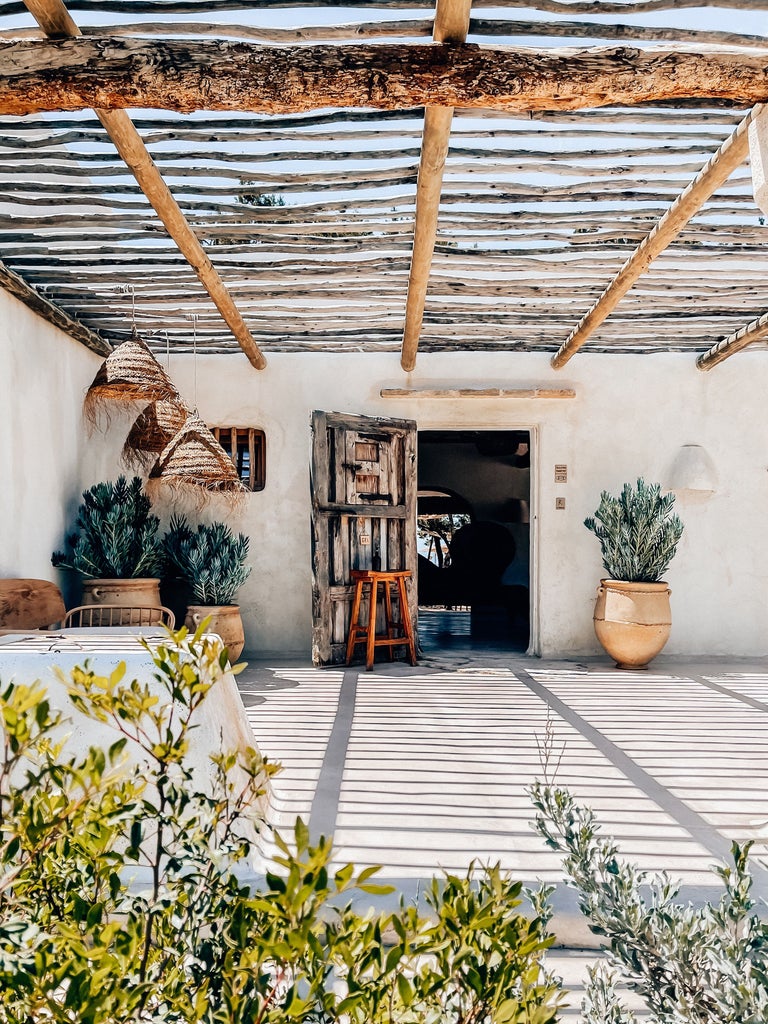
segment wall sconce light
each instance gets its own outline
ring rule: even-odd
[[[717,490],[718,474],[712,458],[701,445],[687,444],[681,447],[674,459],[667,475],[667,481],[663,488],[680,496],[706,498]]]

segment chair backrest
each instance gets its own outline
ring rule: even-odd
[[[65,615],[65,605],[59,588],[53,583],[45,580],[13,578],[15,579],[0,579],[0,628],[7,630],[30,630],[43,629],[59,624]]]
[[[118,627],[123,626],[153,626],[164,625],[172,629],[175,625],[175,617],[172,611],[164,606],[130,606],[103,604],[77,606],[69,610],[64,618],[62,628]]]

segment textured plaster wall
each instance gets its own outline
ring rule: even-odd
[[[0,290],[0,385],[2,428],[0,435],[0,576],[52,579],[68,588],[69,581],[50,565],[51,552],[61,545],[79,501],[86,462],[96,471],[98,460],[86,454],[86,440],[81,417],[82,398],[101,361],[97,356],[37,316],[15,298]]]
[[[544,655],[584,655],[598,652],[591,623],[595,591],[601,572],[598,544],[581,523],[595,509],[602,489],[616,490],[639,475],[664,482],[681,445],[701,444],[713,459],[719,478],[716,492],[708,499],[684,494],[677,503],[687,529],[670,573],[674,624],[668,654],[768,654],[768,565],[765,540],[768,505],[768,421],[763,413],[768,387],[768,354],[746,351],[707,374],[696,371],[692,355],[579,355],[560,373],[551,370],[546,354],[420,354],[416,372],[404,377],[397,354],[271,354],[266,371],[256,372],[241,355],[198,357],[196,375],[192,356],[173,357],[170,373],[209,424],[259,426],[267,432],[267,486],[251,497],[239,527],[251,535],[254,571],[241,596],[249,651],[307,654],[311,632],[310,499],[309,495],[310,415],[313,409],[416,419],[420,428],[524,428],[534,430],[532,534],[537,650]],[[543,385],[575,387],[577,397],[571,401],[437,400],[383,400],[378,391],[385,386]],[[568,465],[568,484],[554,485],[554,465]],[[566,498],[565,510],[554,509],[557,496]]]

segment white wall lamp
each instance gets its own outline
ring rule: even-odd
[[[687,444],[681,447],[674,459],[666,476],[665,490],[671,491],[681,498],[700,500],[706,499],[717,490],[718,474],[712,458],[701,445]]]

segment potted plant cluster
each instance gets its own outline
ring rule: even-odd
[[[236,593],[250,575],[251,567],[246,564],[250,540],[243,534],[236,535],[222,522],[199,525],[195,531],[184,516],[173,516],[163,542],[164,549],[169,569],[186,585],[193,601],[187,608],[186,626],[193,632],[204,618],[211,618],[210,628],[222,638],[233,661],[239,657],[244,645],[244,636],[240,609],[234,602]]]
[[[70,552],[55,552],[52,557],[53,565],[78,572],[83,577],[83,604],[160,605],[159,584],[164,562],[163,548],[158,534],[159,518],[151,513],[151,501],[144,492],[141,479],[137,476],[129,482],[124,475],[115,481],[98,483],[83,493],[83,501],[78,510],[74,532],[66,538]]]
[[[620,668],[644,668],[661,651],[668,639],[671,627],[670,588],[662,579],[676,550],[683,531],[683,524],[673,510],[674,494],[662,495],[660,484],[648,484],[640,477],[635,488],[627,482],[618,498],[604,491],[595,515],[584,520],[584,524],[600,541],[603,564],[609,578],[601,579],[594,614],[594,626],[598,640]]]

